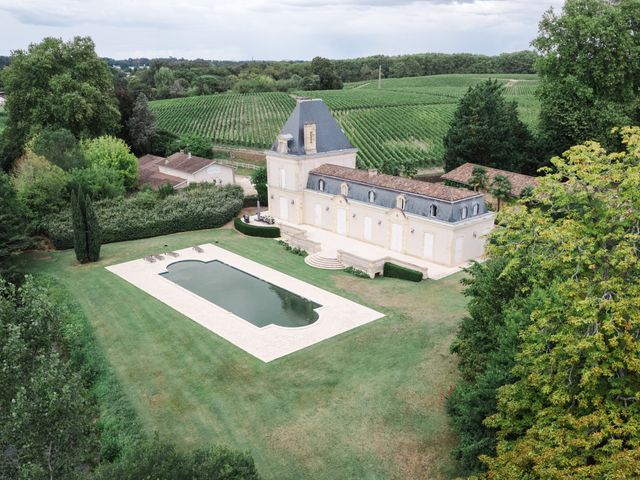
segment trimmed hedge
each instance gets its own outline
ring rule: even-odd
[[[208,183],[194,184],[172,195],[162,198],[153,191],[141,192],[132,197],[104,200],[94,203],[94,209],[100,224],[102,235],[102,243],[108,243],[145,238],[186,231],[220,227],[235,217],[242,208],[243,198],[242,187],[235,185],[216,186]],[[70,211],[63,211],[44,222],[41,229],[52,241],[57,249],[73,248],[73,231]]]
[[[280,229],[277,227],[271,227],[267,226],[263,227],[245,223],[239,217],[234,220],[234,225],[237,230],[242,233],[249,236],[261,237],[266,238],[275,238],[280,237]]]
[[[397,278],[411,281],[418,282],[422,281],[423,277],[422,272],[391,263],[385,262],[383,269],[383,275],[386,277]]]

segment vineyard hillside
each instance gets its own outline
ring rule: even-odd
[[[382,80],[380,90],[376,81],[347,84],[343,90],[296,92],[292,95],[281,93],[236,94],[232,93],[150,102],[156,115],[158,127],[179,134],[198,134],[211,139],[216,144],[254,148],[268,148],[295,105],[294,97],[322,98],[336,117],[352,144],[360,149],[359,158],[361,167],[380,167],[386,159],[403,161],[417,159],[423,167],[440,165],[443,153],[442,141],[459,100],[469,87],[489,78],[495,78],[504,84],[507,97],[517,102],[522,120],[535,129],[540,106],[534,94],[538,78],[534,75],[468,75],[443,75]]]

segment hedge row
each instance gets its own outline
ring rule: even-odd
[[[267,227],[257,226],[243,222],[239,217],[234,220],[234,225],[237,230],[242,233],[249,236],[261,237],[266,238],[276,238],[280,237],[280,229],[277,227]]]
[[[385,262],[383,269],[383,275],[386,277],[398,278],[415,282],[419,282],[422,281],[423,276],[422,272],[391,263]]]
[[[217,186],[212,184],[205,183],[192,185],[172,195],[162,198],[153,192],[143,192],[131,197],[105,200],[93,203],[98,218],[102,234],[102,243],[116,242],[150,237],[186,231],[220,227],[235,217],[242,208],[243,192],[241,187],[233,185]],[[63,211],[53,216],[42,225],[42,230],[52,241],[57,249],[73,248],[73,232],[70,211]]]

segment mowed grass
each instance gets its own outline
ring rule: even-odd
[[[455,443],[444,408],[444,398],[456,380],[456,366],[448,350],[457,325],[465,310],[465,298],[461,295],[460,274],[436,282],[428,280],[419,284],[393,279],[361,279],[346,273],[318,270],[305,265],[302,257],[287,252],[273,240],[249,238],[227,228],[180,234],[103,246],[101,262],[89,265],[77,265],[72,251],[33,254],[22,260],[31,271],[50,275],[71,290],[93,325],[99,343],[105,351],[150,435],[153,431],[185,448],[222,443],[251,453],[265,479],[394,479],[450,478],[456,473],[448,453]],[[386,313],[386,317],[273,362],[265,364],[105,270],[107,265],[209,242]]]

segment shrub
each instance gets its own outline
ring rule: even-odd
[[[234,219],[234,225],[237,230],[242,233],[249,236],[261,237],[266,238],[275,238],[280,237],[280,229],[277,227],[267,227],[257,226],[245,223],[239,218]]]
[[[357,277],[364,278],[370,278],[369,274],[361,270],[357,269],[353,267],[348,267],[344,269],[344,272],[351,274]]]
[[[152,192],[142,192],[136,196],[120,199],[111,199],[95,202],[94,207],[101,229],[102,243],[107,243],[144,238],[186,231],[220,227],[236,216],[242,207],[243,193],[241,187],[232,185],[218,186],[206,183],[194,184],[176,194],[162,198]],[[43,226],[44,233],[52,240],[57,249],[71,248],[73,245],[71,217],[67,210],[51,217]]]
[[[412,269],[408,268],[388,262],[385,262],[383,269],[383,275],[386,277],[397,278],[411,281],[415,282],[419,282],[422,280],[423,276],[422,272]]]
[[[289,245],[287,242],[280,240],[278,243],[284,247],[286,251],[293,253],[293,254],[305,257],[308,256],[308,252],[303,249]]]

